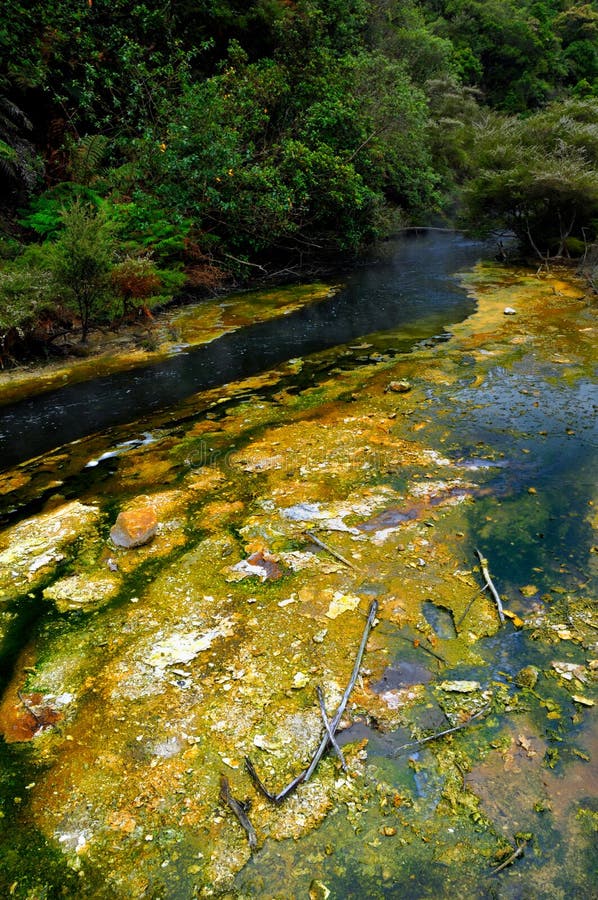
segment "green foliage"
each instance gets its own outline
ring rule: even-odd
[[[12,237],[0,234],[0,260],[13,260],[19,255],[22,249],[21,245],[18,240]]]
[[[6,197],[7,193],[16,197],[30,192],[35,186],[40,174],[40,164],[35,149],[28,136],[32,129],[32,123],[20,107],[6,96],[0,95],[0,184]]]
[[[466,83],[480,87],[491,106],[513,113],[537,108],[583,79],[591,84],[595,78],[596,18],[595,4],[567,4],[565,11],[561,2],[526,0],[446,0],[439,2],[428,1],[426,5],[435,19],[433,27],[437,33],[450,40],[455,48],[454,61],[460,75]]]
[[[78,201],[61,213],[62,230],[58,238],[48,251],[55,288],[63,304],[75,310],[81,322],[82,340],[86,340],[93,317],[104,311],[111,297],[110,278],[114,253],[114,241],[111,227],[104,214]]]
[[[124,0],[94,0],[90,3],[67,0],[51,4],[40,0],[16,4],[9,0],[0,0],[0,84],[16,84],[20,90],[43,91],[47,103],[69,117],[70,126],[81,133],[98,132],[117,137],[136,134],[155,117],[157,108],[164,98],[176,90],[187,70],[190,57],[174,31],[170,5],[157,2],[128,2]]]
[[[327,248],[354,249],[374,236],[379,211],[389,199],[411,210],[436,204],[436,179],[427,148],[427,113],[425,95],[416,89],[404,67],[372,52],[339,57],[320,47],[297,73],[292,66],[269,60],[249,64],[236,48],[236,65],[228,65],[221,74],[187,87],[179,101],[161,142],[147,140],[145,147],[145,179],[170,220],[176,214],[193,222],[203,244],[214,252],[221,248],[234,255],[261,252],[277,244],[291,248],[313,242]]]
[[[453,190],[473,173],[473,151],[475,139],[475,126],[484,116],[478,102],[480,96],[476,89],[464,87],[454,76],[444,78],[432,79],[426,83],[430,113],[429,130],[430,150],[436,166],[443,177],[445,190]]]
[[[124,252],[130,254],[151,254],[156,263],[162,266],[177,266],[183,255],[192,224],[190,219],[183,216],[176,207],[169,209],[160,203],[159,199],[146,191],[136,188],[132,193],[132,200],[125,202],[112,201],[105,206],[113,224],[115,237]]]
[[[13,333],[22,338],[35,323],[38,317],[52,306],[51,273],[44,269],[12,267],[0,273],[0,357],[6,348],[9,337]]]
[[[493,228],[506,228],[514,232],[522,244],[540,255],[568,255],[572,237],[584,243],[595,239],[598,222],[598,101],[571,101],[566,104],[556,104],[526,119],[489,118],[477,128],[477,172],[467,187],[466,196],[468,221],[479,230],[487,231]]]
[[[399,62],[405,67],[413,81],[421,86],[428,80],[455,74],[454,56],[455,50],[451,41],[434,32],[426,22],[425,11],[421,4],[410,0],[379,0],[373,5],[369,26],[370,39],[377,50],[381,51],[390,60]]]
[[[24,227],[30,229],[43,238],[54,238],[64,225],[63,211],[75,203],[84,204],[89,208],[100,209],[101,199],[98,194],[86,186],[70,182],[63,182],[46,191],[34,199],[30,205],[28,211],[24,211],[18,222]]]
[[[0,169],[6,176],[12,173],[14,167],[18,161],[18,156],[15,148],[10,146],[4,141],[0,139]]]
[[[110,276],[111,285],[120,307],[120,314],[124,317],[139,311],[147,312],[158,304],[168,301],[183,284],[185,277],[182,271],[174,269],[159,269],[150,254],[125,255],[111,268]]]
[[[68,171],[72,181],[78,184],[87,186],[98,179],[101,165],[106,155],[109,143],[108,139],[105,135],[97,134],[91,134],[72,143],[70,147]]]
[[[19,256],[14,251],[13,242],[9,248],[14,259],[0,275],[0,339],[5,342],[10,335],[17,334],[22,337],[35,328],[36,318],[43,313],[58,319],[66,312],[74,313],[81,326],[82,339],[86,340],[91,325],[98,321],[110,321],[116,316],[128,315],[138,309],[148,310],[157,304],[168,302],[186,280],[180,263],[161,268],[132,235],[127,242],[118,240],[119,230],[124,228],[123,209],[101,199],[87,188],[67,183],[50,190],[40,198],[24,221],[47,238],[42,244],[29,244]],[[164,244],[174,240],[175,228],[158,222],[150,229],[151,239],[147,243]],[[177,253],[182,252],[182,238],[177,233]],[[126,242],[131,249],[129,253],[122,251]]]

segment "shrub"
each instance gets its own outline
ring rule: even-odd
[[[0,273],[0,360],[2,361],[14,343],[25,339],[29,331],[33,329],[37,320],[41,314],[52,306],[52,277],[49,271],[35,268],[31,269],[22,269],[15,267]]]
[[[153,261],[149,255],[141,255],[137,256],[127,256],[115,265],[110,272],[110,279],[114,290],[122,305],[122,315],[126,316],[136,309],[142,308],[147,311],[153,297],[158,294],[162,283],[159,273]]]
[[[82,341],[86,342],[92,317],[100,313],[106,313],[112,305],[113,299],[110,276],[114,252],[114,240],[111,227],[104,214],[77,201],[70,208],[61,212],[62,231],[53,246],[48,248],[55,287],[64,304],[76,310],[81,322]]]

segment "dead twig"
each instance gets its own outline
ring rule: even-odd
[[[469,612],[474,602],[478,596],[488,589],[488,585],[486,584],[472,596],[467,605],[464,612],[456,623],[454,628],[459,629]]]
[[[529,842],[529,840],[525,839],[508,858],[491,872],[490,875],[494,875],[501,871],[505,868],[512,864],[515,860],[522,856],[523,856],[525,848]]]
[[[338,706],[337,710],[312,758],[310,765],[277,794],[272,794],[265,786],[259,777],[250,758],[245,756],[245,764],[248,772],[259,791],[272,802],[279,804],[295,790],[300,784],[309,781],[330,743],[330,733],[334,735],[344,712],[350,695],[359,675],[359,671],[369,635],[378,611],[378,602],[374,599],[370,605],[366,622],[350,680]]]
[[[410,742],[400,746],[394,750],[392,756],[396,756],[400,752],[404,750],[418,747],[429,742],[454,733],[469,727],[472,721],[482,716],[490,710],[490,706],[487,705],[481,709],[470,717],[467,721],[458,725],[418,740],[413,742]]]
[[[341,764],[343,771],[347,772],[347,766],[341,749],[336,741],[334,733],[331,728],[331,724],[328,718],[325,706],[325,700],[322,688],[318,685],[316,689],[323,723],[329,737],[330,743],[337,755]]]
[[[479,559],[481,571],[487,586],[491,593],[495,601],[501,625],[505,623],[505,617],[501,599],[493,583],[488,570],[488,561],[482,554],[479,549],[475,548],[475,552]]]
[[[356,571],[359,571],[358,567],[353,563],[340,554],[340,553],[320,539],[310,531],[305,531],[304,535],[315,544],[326,551],[340,562]]]
[[[428,654],[443,664],[447,664],[447,660],[442,656],[426,646],[422,643],[420,638],[412,638],[400,634],[396,636],[414,648],[419,649]],[[424,636],[423,640],[428,640]]]
[[[227,253],[223,253],[223,256],[236,262],[246,266],[260,269],[264,274],[267,274],[267,271],[262,265],[250,262],[251,261],[241,259],[237,257]]]
[[[256,833],[248,817],[245,805],[239,801],[232,795],[227,777],[221,774],[220,779],[220,796],[221,802],[230,808],[247,834],[249,845],[252,850],[257,848],[258,845]]]
[[[269,791],[261,780],[249,756],[246,756],[244,759],[247,772],[254,783],[259,792],[269,800],[274,803],[280,802],[277,794],[273,794]]]

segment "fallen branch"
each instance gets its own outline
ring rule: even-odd
[[[415,748],[432,741],[459,731],[469,727],[472,721],[487,713],[491,707],[487,705],[481,709],[470,717],[467,721],[458,725],[415,741],[400,746],[393,751],[392,756],[396,756],[400,752],[406,749]]]
[[[505,623],[505,617],[501,599],[493,583],[488,570],[488,561],[476,547],[475,552],[479,559],[481,571],[487,586],[491,593],[495,601],[501,625]]]
[[[245,764],[248,772],[259,791],[268,799],[278,805],[302,783],[309,781],[326,750],[330,742],[330,733],[334,736],[346,707],[350,695],[359,675],[359,671],[369,635],[378,611],[378,602],[374,599],[370,605],[365,626],[350,680],[340,702],[334,717],[330,722],[309,766],[277,794],[272,794],[265,786],[259,777],[250,758],[245,756]]]
[[[507,859],[497,867],[489,874],[494,875],[496,874],[513,863],[517,858],[521,857],[524,853],[525,848],[529,842],[526,838]]]
[[[299,275],[300,273],[297,267],[286,267],[271,273],[265,276],[266,279],[270,279],[279,277],[284,274],[295,276]]]
[[[220,779],[220,797],[221,801],[230,808],[247,834],[249,845],[252,850],[257,848],[258,845],[256,833],[248,817],[245,805],[240,802],[232,795],[227,777],[221,774]]]
[[[254,784],[260,793],[273,803],[277,803],[281,802],[280,794],[273,794],[269,791],[261,780],[249,756],[244,757],[246,769]],[[282,795],[285,792],[281,792]]]
[[[322,688],[318,685],[316,689],[323,723],[328,734],[330,743],[337,755],[341,764],[343,771],[347,772],[347,766],[341,749],[336,741],[334,733],[331,728],[331,724],[328,718],[325,706],[325,700]]]
[[[306,537],[322,549],[323,549],[345,565],[357,571],[359,571],[358,567],[353,563],[340,554],[340,553],[328,545],[311,532],[309,531],[304,532]]]
[[[359,675],[359,671],[369,635],[378,611],[378,604],[376,600],[373,600],[370,605],[366,622],[351,677],[331,724],[331,730],[335,733],[346,707],[350,695],[353,689]],[[328,743],[328,735],[325,735],[305,775],[305,782],[310,779],[327,747]]]

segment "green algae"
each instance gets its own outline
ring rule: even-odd
[[[338,348],[258,377],[202,394],[150,425],[157,440],[114,457],[100,480],[81,478],[77,468],[118,440],[119,431],[83,443],[72,458],[49,464],[45,474],[24,465],[10,483],[15,508],[62,472],[61,490],[103,510],[97,545],[68,558],[68,577],[100,577],[110,557],[124,579],[118,597],[102,609],[48,615],[38,622],[17,663],[0,714],[5,729],[19,704],[17,690],[70,697],[60,721],[25,742],[11,744],[11,768],[26,760],[33,771],[27,805],[11,819],[11,829],[42,835],[48,853],[77,877],[65,883],[72,896],[304,896],[317,881],[337,896],[520,896],[521,887],[539,897],[565,896],[590,884],[585,794],[576,780],[592,754],[591,707],[581,708],[573,696],[595,697],[595,637],[589,617],[591,547],[592,501],[585,475],[564,506],[561,488],[526,460],[552,440],[547,466],[584,434],[573,396],[590,372],[589,308],[577,287],[487,266],[471,276],[479,307],[441,347],[418,346],[408,357],[354,360],[345,368]],[[370,639],[362,673],[343,722],[349,775],[328,757],[310,782],[280,809],[256,795],[242,765],[249,753],[267,783],[278,789],[305,766],[321,732],[314,686],[322,684],[331,710],[347,683],[369,599],[376,595],[381,619]],[[155,544],[122,553],[107,545],[107,533],[118,509],[152,499],[163,527]],[[261,849],[252,859],[240,826],[218,802],[219,772],[226,771],[235,797],[248,798]],[[4,880],[17,896],[56,891],[58,868],[40,878],[32,853],[21,866],[13,855]],[[521,622],[500,628],[494,605],[483,592],[472,549],[482,545],[507,607]],[[272,554],[283,574],[276,580],[229,580],[232,568],[255,553]],[[523,828],[535,834],[524,857],[495,877],[491,875]],[[430,679],[377,688],[391,668],[406,660]],[[552,400],[561,333],[574,334],[566,350],[571,366]],[[451,615],[456,634],[442,632],[425,614],[431,604]],[[565,395],[579,434],[569,435],[555,414]],[[417,741],[462,724],[488,706],[488,714],[453,734],[418,746]],[[309,541],[309,529],[353,564],[352,569]],[[540,673],[533,688],[516,680],[524,664]],[[413,385],[406,395],[385,390],[397,378]],[[328,614],[337,598],[352,598],[335,619]],[[516,323],[502,314],[506,305],[518,306]],[[539,590],[527,598],[519,589],[533,582]],[[441,685],[478,684],[464,693]],[[579,666],[570,682],[562,665]],[[541,436],[547,416],[554,434]]]

